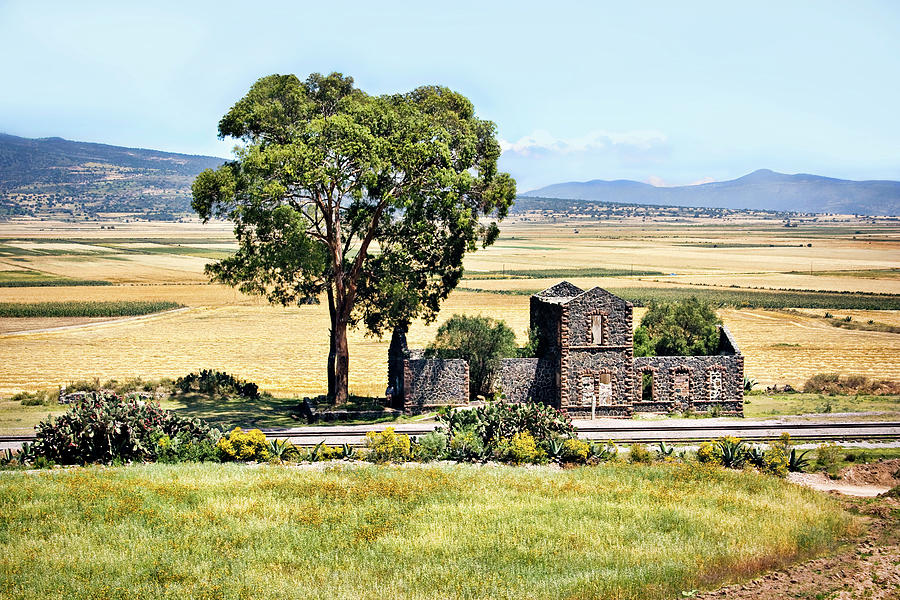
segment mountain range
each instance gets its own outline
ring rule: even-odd
[[[64,217],[95,217],[103,213],[130,213],[151,218],[171,218],[174,214],[190,212],[191,182],[201,171],[221,165],[226,159],[208,156],[198,156],[67,140],[57,137],[32,139],[0,134],[0,216],[14,214]]]
[[[61,218],[94,218],[109,214],[129,213],[142,218],[169,219],[191,213],[191,182],[201,171],[221,165],[226,159],[66,140],[58,137],[35,139],[0,134],[0,216],[27,215]],[[526,198],[550,198],[651,205],[873,215],[900,215],[900,181],[852,181],[805,174],[789,175],[762,169],[734,180],[679,187],[659,187],[631,180],[572,182],[555,184],[521,194]]]
[[[852,181],[807,174],[785,174],[766,169],[761,169],[734,180],[675,187],[658,187],[645,183],[628,180],[570,182],[554,184],[524,193],[523,197],[557,198],[634,204],[804,212],[873,215],[900,215],[900,182],[887,180]]]

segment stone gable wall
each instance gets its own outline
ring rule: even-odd
[[[633,345],[632,315],[633,311],[632,304],[598,288],[585,293],[566,303],[564,308],[568,324],[568,336],[563,342],[563,346],[595,346],[592,334],[592,315],[599,315],[602,320],[602,346],[622,346],[629,347]]]
[[[558,396],[555,383],[556,368],[554,362],[546,359],[530,358],[508,358],[501,361],[500,371],[498,379],[498,390],[503,393],[507,401],[520,403],[531,401],[550,405],[554,405]]]

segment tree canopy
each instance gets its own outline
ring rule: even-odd
[[[518,352],[514,332],[503,322],[487,317],[455,314],[440,326],[434,340],[426,349],[426,356],[444,358],[458,358],[468,360],[470,376],[470,398],[479,395],[488,397],[492,394],[497,371],[500,365],[500,359],[517,356]]]
[[[649,302],[648,309],[634,335],[634,356],[649,356],[702,355],[714,354],[718,348],[720,334],[718,328],[721,322],[710,304],[693,297],[685,300],[668,303]]]
[[[331,319],[331,353],[328,361],[330,393],[338,404],[346,400],[348,367],[347,328],[361,323],[376,336],[419,317],[434,320],[441,302],[461,280],[463,254],[494,242],[499,232],[496,222],[505,216],[516,192],[514,179],[497,169],[500,149],[492,122],[476,118],[472,103],[460,94],[439,86],[424,86],[404,94],[371,96],[354,87],[353,79],[336,73],[326,76],[312,74],[303,82],[293,75],[273,75],[259,79],[219,122],[219,136],[237,138],[236,158],[215,170],[204,170],[193,183],[193,207],[203,219],[224,218],[234,222],[239,248],[234,255],[206,268],[213,278],[283,305],[316,301],[323,292],[327,294]]]

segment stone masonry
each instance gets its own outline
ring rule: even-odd
[[[721,326],[719,347],[715,355],[697,356],[633,357],[633,304],[597,287],[585,292],[568,282],[562,282],[530,297],[531,327],[538,332],[538,358],[503,359],[498,379],[498,390],[511,402],[541,402],[567,411],[575,418],[628,417],[635,412],[709,411],[714,407],[722,414],[743,415],[743,357],[728,329]],[[443,405],[464,405],[468,403],[468,365],[462,360],[423,359],[422,352],[406,349],[405,334],[395,332],[389,353],[389,388],[391,406],[411,413]]]

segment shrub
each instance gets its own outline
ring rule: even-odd
[[[720,446],[718,443],[711,441],[707,441],[700,444],[697,454],[698,461],[705,464],[718,465],[722,465],[722,459],[721,455],[722,451]]]
[[[487,452],[481,438],[473,428],[468,428],[461,431],[457,431],[450,440],[449,449],[449,458],[460,462],[468,461],[483,460],[486,456]]]
[[[518,352],[515,342],[515,333],[503,322],[486,317],[461,315],[455,314],[439,328],[434,341],[427,347],[426,356],[431,357],[464,359],[468,362],[470,375],[470,397],[481,395],[488,397],[492,394],[496,373],[502,358],[515,357]]]
[[[798,454],[796,448],[790,450],[787,466],[789,472],[802,472],[809,466],[810,460],[805,456],[809,453],[809,449]]]
[[[789,464],[788,458],[782,448],[776,445],[774,445],[764,452],[763,459],[762,471],[779,477],[783,477],[787,475]]]
[[[652,460],[652,455],[645,444],[635,443],[630,446],[629,459],[633,463],[650,463]]]
[[[223,460],[248,461],[266,461],[269,457],[268,444],[264,434],[257,428],[246,432],[239,427],[235,427],[228,435],[221,438],[218,443],[218,447]]]
[[[525,431],[514,434],[510,439],[503,439],[498,446],[497,458],[503,461],[515,464],[534,464],[546,462],[547,455],[543,450],[538,447],[534,438],[530,433]]]
[[[219,395],[232,395],[250,399],[258,399],[260,395],[257,384],[239,379],[227,373],[213,370],[201,369],[199,374],[191,373],[183,377],[179,377],[175,382],[175,387],[183,393],[196,392],[212,396]]]
[[[563,442],[559,457],[562,462],[582,464],[587,461],[591,449],[589,444],[586,441],[574,438],[568,438]]]
[[[188,443],[217,440],[219,432],[198,419],[187,419],[161,408],[158,404],[132,399],[123,399],[114,395],[97,394],[78,401],[65,413],[56,417],[51,417],[36,426],[35,452],[60,464],[110,463],[114,461],[151,461],[157,458],[157,446],[155,439],[162,435]]]
[[[438,431],[432,431],[420,437],[414,447],[414,455],[416,459],[426,462],[434,460],[441,460],[446,456],[448,449],[448,438],[446,434]]]
[[[843,394],[886,395],[893,395],[900,394],[900,382],[888,380],[873,380],[860,375],[850,375],[842,377],[837,374],[831,373],[829,374],[817,374],[807,380],[803,387],[803,391],[807,393],[817,393],[833,395]]]
[[[366,434],[366,444],[369,450],[367,459],[373,462],[402,462],[408,460],[411,456],[411,443],[408,435],[396,434],[393,427],[387,427],[384,431],[380,432],[371,431]]]
[[[502,439],[510,439],[517,433],[528,432],[540,446],[545,446],[553,439],[560,437],[571,437],[576,433],[568,415],[547,405],[531,402],[518,404],[501,402],[490,403],[473,409],[455,410],[438,416],[442,429],[452,437],[459,431],[472,430],[479,436],[483,449],[494,450]]]
[[[683,300],[661,303],[651,300],[648,305],[648,310],[634,334],[634,356],[703,355],[714,354],[718,348],[720,335],[718,327],[721,323],[710,303],[692,297]]]
[[[32,392],[21,392],[12,396],[11,400],[20,402],[22,406],[44,406],[53,405],[58,403],[58,393],[47,390]]]
[[[841,455],[841,448],[836,443],[832,442],[818,446],[816,462],[817,467],[827,473],[832,477],[836,477],[838,472],[838,467]]]
[[[177,435],[173,438],[165,434],[157,434],[155,437],[157,461],[164,463],[201,462],[213,462],[219,460],[219,454],[216,446],[210,439],[196,440],[182,434]]]

